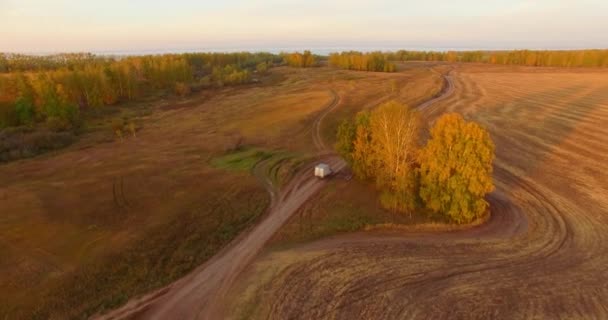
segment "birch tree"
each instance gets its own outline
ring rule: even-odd
[[[375,178],[378,186],[384,190],[381,200],[385,207],[394,211],[409,212],[415,208],[416,188],[415,165],[419,148],[419,114],[407,106],[392,100],[380,106],[371,113],[370,120],[370,126],[373,149],[372,153],[376,163]]]

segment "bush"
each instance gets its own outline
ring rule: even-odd
[[[191,93],[191,89],[190,85],[187,84],[182,82],[179,82],[175,84],[175,94],[176,94],[181,97],[184,97],[190,94]]]
[[[23,97],[19,97],[15,103],[15,112],[17,120],[20,125],[29,125],[33,123],[34,117],[34,106],[31,100],[27,99]]]
[[[267,73],[269,67],[267,63],[265,62],[261,62],[256,66],[256,70],[259,74],[263,74]]]
[[[18,122],[18,117],[14,107],[12,105],[8,104],[0,104],[0,128],[5,128],[18,125],[19,120]]]
[[[25,127],[15,127],[10,130],[6,129],[0,132],[0,162],[6,162],[31,157],[50,151],[62,148],[72,144],[75,140],[75,136],[70,132],[58,132],[50,130],[42,130],[34,131]]]

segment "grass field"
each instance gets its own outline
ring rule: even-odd
[[[387,318],[608,318],[605,301],[608,297],[607,283],[606,226],[608,222],[608,130],[608,71],[600,69],[571,69],[510,67],[468,64],[454,66],[452,74],[456,89],[452,96],[424,111],[428,124],[445,111],[458,112],[488,128],[496,145],[497,158],[494,175],[497,189],[489,198],[493,214],[486,224],[465,230],[443,232],[391,231],[373,231],[332,237],[306,243],[299,242],[329,233],[313,223],[310,238],[296,231],[307,226],[296,217],[278,233],[296,242],[271,247],[248,269],[232,291],[233,300],[225,307],[232,318],[263,319]],[[332,218],[345,211],[358,215],[368,207],[360,203],[346,210],[340,201],[340,195],[348,193],[337,184],[328,189],[337,196],[331,201],[321,198],[326,224],[336,230],[350,230],[353,222]],[[362,191],[356,199],[369,203]]]
[[[269,202],[268,194],[256,173],[256,163],[265,160],[263,174],[276,186],[286,183],[294,172],[315,151],[310,132],[313,120],[331,99],[330,87],[344,97],[335,113],[328,114],[320,129],[328,142],[333,140],[336,124],[343,117],[374,105],[386,96],[390,81],[398,82],[400,90],[392,93],[399,100],[415,102],[432,93],[440,77],[425,64],[404,66],[397,74],[364,73],[323,68],[306,69],[276,68],[259,84],[224,89],[195,95],[187,100],[159,102],[131,115],[138,125],[136,136],[127,135],[121,140],[94,130],[69,147],[30,159],[17,161],[0,166],[1,183],[0,188],[0,256],[0,318],[85,318],[92,314],[118,306],[130,298],[166,284],[198,266],[262,216]],[[105,127],[101,116],[98,124],[92,122],[90,128]]]

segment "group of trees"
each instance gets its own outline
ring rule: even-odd
[[[386,53],[389,60],[396,61],[437,61],[460,62],[476,62],[509,65],[543,66],[554,67],[608,67],[608,50],[589,49],[591,50],[524,50],[502,51],[448,51],[444,52],[424,51],[410,51],[402,50]]]
[[[608,67],[608,50],[591,49],[593,50],[544,50],[540,51],[528,50],[500,51],[413,51],[401,50],[393,52],[375,52],[365,53],[354,51],[329,54],[329,64],[343,69],[363,71],[394,72],[396,68],[392,61],[435,61],[458,62],[475,62],[508,65],[542,66],[553,67]]]
[[[364,53],[355,51],[348,51],[350,52],[331,53],[329,57],[329,65],[344,69],[362,71],[387,72],[395,72],[396,68],[395,64],[389,61],[391,60],[389,55],[381,52]]]
[[[16,72],[55,70],[63,68],[72,69],[95,63],[104,63],[112,60],[114,58],[107,56],[99,56],[88,53],[66,53],[40,56],[42,55],[28,55],[12,53],[0,53],[0,73],[9,72]]]
[[[286,64],[292,67],[305,68],[312,67],[316,65],[316,57],[309,51],[307,50],[302,53],[298,52],[288,53],[283,53],[281,54]]]
[[[99,57],[88,54],[76,54],[56,55],[43,57],[19,55],[1,55],[0,63],[0,127],[31,124],[37,121],[48,121],[59,125],[59,128],[71,128],[77,123],[79,112],[82,108],[98,107],[136,100],[148,95],[161,92],[182,95],[188,94],[192,88],[200,88],[206,86],[219,86],[246,83],[251,79],[252,71],[265,70],[270,66],[281,61],[281,57],[267,53],[244,53],[203,53],[138,56],[116,58],[108,57]]]
[[[444,214],[456,223],[467,223],[483,216],[488,206],[483,197],[493,190],[492,175],[492,164],[494,157],[494,145],[487,131],[474,122],[467,122],[459,114],[448,114],[440,118],[431,130],[431,137],[425,146],[420,146],[420,118],[418,112],[397,102],[392,101],[384,104],[372,111],[364,111],[357,114],[354,120],[342,122],[338,129],[336,149],[350,165],[356,177],[362,180],[372,180],[381,191],[380,202],[385,208],[397,212],[410,212],[423,206],[432,212]]]

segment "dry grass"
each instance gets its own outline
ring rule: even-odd
[[[270,245],[275,248],[279,248],[343,233],[361,230],[378,229],[405,229],[412,230],[427,225],[442,226],[446,228],[455,226],[444,222],[444,218],[440,216],[421,211],[410,214],[396,214],[381,208],[379,201],[379,194],[373,185],[355,180],[346,181],[341,179],[333,179],[321,192],[317,194],[302,208],[277,232],[271,241]]]
[[[0,166],[0,256],[0,317],[28,318],[34,315],[43,318],[82,318],[92,313],[118,305],[130,297],[160,286],[182,275],[204,261],[257,219],[268,203],[268,196],[262,185],[248,170],[257,159],[245,161],[244,170],[231,170],[213,163],[213,159],[220,159],[240,146],[269,151],[286,157],[273,157],[268,172],[277,185],[285,182],[296,167],[314,151],[310,130],[313,119],[331,99],[328,88],[333,88],[347,99],[337,108],[351,114],[381,96],[387,77],[383,74],[340,71],[324,68],[304,70],[277,67],[261,84],[221,90],[212,94],[205,93],[182,102],[162,102],[136,115],[139,129],[135,138],[130,136],[121,141],[90,133],[65,150]],[[415,68],[390,76],[408,85],[415,79],[431,73],[426,69]],[[341,116],[331,114],[321,128],[332,138],[333,125]],[[97,126],[105,126],[102,119]]]

